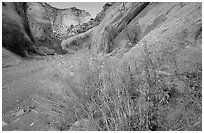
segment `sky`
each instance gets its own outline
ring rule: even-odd
[[[65,8],[76,7],[76,8],[84,10],[90,13],[91,14],[91,18],[95,18],[96,15],[102,10],[105,3],[106,2],[46,2],[49,4],[54,7],[62,9]]]

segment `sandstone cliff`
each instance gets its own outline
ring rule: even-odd
[[[69,45],[71,50],[72,45],[76,45],[80,47],[86,47],[91,48],[96,51],[108,54],[109,53],[113,54],[114,53],[121,52],[123,53],[129,50],[142,40],[142,39],[153,31],[159,28],[160,29],[164,27],[164,34],[172,26],[175,22],[172,20],[176,20],[177,24],[181,22],[183,17],[178,13],[176,14],[177,10],[182,13],[185,12],[187,7],[190,8],[187,3],[154,3],[114,3],[108,10],[106,14],[103,19],[99,25],[82,34],[77,35],[69,38],[62,41],[61,45],[64,50],[69,50]],[[201,36],[201,18],[198,17],[196,22],[192,22],[192,26],[182,27],[181,30],[188,31],[190,35],[186,36],[187,37],[189,36],[189,39],[183,39],[190,43],[195,43],[197,39]],[[194,9],[195,15],[201,15],[200,9]],[[197,36],[195,40],[190,40],[194,38],[191,36]],[[184,14],[189,21],[188,14]],[[156,13],[150,11],[154,10],[160,13]],[[193,27],[190,29],[185,29],[188,28]],[[174,32],[178,35],[179,33]],[[169,24],[170,26],[165,25]]]
[[[60,9],[54,8],[45,3],[47,10],[51,12],[56,12],[50,14],[50,18],[54,34],[60,39],[62,39],[67,36],[67,35],[73,27],[81,25],[89,21],[90,19],[90,14],[84,10],[77,9],[76,7],[69,8],[65,9]]]
[[[22,56],[26,56],[27,54],[26,48],[27,50],[32,44],[31,38],[29,37],[29,30],[27,20],[25,16],[26,16],[26,12],[25,11],[26,7],[26,3],[20,3],[22,4],[14,3],[4,3],[6,2],[2,3],[2,45],[13,52]],[[26,32],[26,28],[27,30],[28,32]],[[16,10],[17,9],[19,10]]]
[[[89,21],[90,19],[90,14],[86,11],[75,8],[76,7],[65,9],[59,9],[52,7],[46,3],[40,3],[36,2],[30,3],[6,3],[4,2],[2,6],[3,7],[2,12],[3,16],[2,20],[3,24],[3,46],[22,56],[28,56],[32,53],[36,53],[42,55],[47,55],[56,53],[60,54],[65,53],[61,48],[60,44],[62,39],[66,37],[74,26],[79,26]]]

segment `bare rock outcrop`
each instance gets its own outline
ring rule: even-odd
[[[63,53],[63,52],[60,45],[60,40],[53,34],[53,30],[51,21],[50,16],[50,10],[47,10],[46,5],[43,3],[39,3],[35,2],[37,3],[28,3],[29,5],[27,10],[27,14],[30,28],[31,33],[34,39],[35,44],[34,44],[36,48],[37,47],[39,55],[45,55],[57,53]],[[45,47],[49,50],[43,50],[39,47]],[[54,52],[49,52],[52,50]]]
[[[106,3],[102,12],[99,13],[95,19],[100,18],[100,24],[97,26],[93,28],[88,31],[83,35],[91,34],[89,35],[89,39],[90,47],[95,51],[104,53],[108,53],[112,52],[115,48],[116,47],[114,43],[115,38],[119,35],[122,30],[148,5],[148,3]],[[62,48],[69,47],[71,43],[71,39],[73,41],[78,38],[76,37],[71,37],[62,41]],[[83,38],[82,35],[77,35],[81,38]],[[83,37],[87,39],[87,36]],[[92,32],[89,31],[91,30]],[[82,45],[84,44],[79,44]]]
[[[68,8],[62,9],[60,9],[53,7],[46,3],[41,3],[48,13],[50,20],[51,26],[52,24],[52,29],[54,34],[59,40],[63,40],[63,39],[71,34],[75,35],[76,33],[77,32],[71,32],[71,30],[73,31],[74,26],[75,27],[78,27],[83,24],[89,21],[91,16],[90,13],[86,12],[85,10],[81,10],[75,7]]]
[[[104,17],[105,16],[108,9],[116,3],[114,2],[107,2],[103,7],[102,11],[98,13],[96,17],[95,18],[91,18],[91,19],[87,17],[85,17],[85,20],[90,20],[88,21],[83,21],[84,23],[79,24],[74,26],[73,24],[72,28],[71,26],[65,38],[62,39],[64,40],[71,37],[81,33],[83,33],[94,27],[98,26],[102,21]],[[83,18],[82,20],[84,20]]]
[[[67,36],[69,36],[70,30],[75,26],[79,26],[89,21],[90,20],[90,16],[91,16],[89,13],[84,10],[82,10],[78,9],[74,7],[72,8],[60,10],[59,11],[58,13],[53,27],[55,31],[59,33],[62,39]]]
[[[59,9],[52,7],[46,3],[34,2],[29,3],[24,2],[14,3],[6,3],[4,2],[2,6],[3,8],[2,12],[3,16],[3,46],[12,51],[22,56],[27,57],[32,53],[36,53],[42,55],[48,55],[58,53],[59,55],[67,52],[63,51],[60,44],[62,39],[68,35],[73,27],[74,26],[78,27],[83,24],[90,20],[90,14],[86,11],[75,8]]]
[[[24,7],[21,5],[24,5],[26,9],[26,3],[9,3],[3,2],[2,5],[2,43],[3,47],[4,47],[11,51],[24,57],[25,57],[28,55],[28,51],[27,51],[32,45],[32,41],[29,35],[26,31],[27,20],[25,16],[26,16],[24,10],[21,8],[18,7]]]

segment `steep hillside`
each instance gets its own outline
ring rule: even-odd
[[[135,101],[139,107],[137,107],[136,116],[133,112],[127,115],[129,118],[141,117],[134,123],[141,123],[134,126],[119,124],[120,130],[131,130],[126,128],[128,127],[132,130],[201,130],[201,120],[202,112],[201,103],[202,91],[201,93],[202,59],[202,7],[201,3],[114,3],[108,10],[101,23],[96,27],[82,34],[64,40],[61,44],[64,50],[77,50],[82,47],[88,47],[103,63],[104,68],[95,69],[102,73],[98,75],[105,75],[105,86],[107,81],[114,86],[105,88],[108,92],[115,88],[119,87],[113,83],[116,78],[120,85],[118,77],[112,76],[118,74],[117,69],[127,74],[126,80],[122,79],[121,86],[127,83],[128,87],[126,88],[130,95],[133,95],[137,100]],[[80,130],[80,124],[75,124],[73,130]],[[108,130],[116,130],[112,127],[107,125]],[[139,111],[146,111],[146,115]],[[100,79],[94,84],[100,83]],[[122,118],[130,122],[128,118]],[[106,97],[112,97],[110,94]],[[91,125],[84,126],[86,127]]]
[[[124,4],[120,3],[113,3],[107,10],[106,12],[102,12],[105,14],[103,19],[100,24],[89,31],[86,32],[89,34],[89,41],[90,47],[91,47],[96,51],[104,53],[111,53],[114,46],[113,42],[114,40],[123,29],[148,5],[148,3],[128,3]],[[78,35],[80,37],[75,36],[64,40],[61,45],[63,49],[66,49],[67,46],[68,48],[70,44],[72,44],[70,40],[83,40],[83,38],[87,38],[86,36]],[[87,35],[85,31],[84,35]],[[84,44],[79,44],[82,45]]]

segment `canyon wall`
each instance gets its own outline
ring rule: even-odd
[[[46,3],[34,2],[23,2],[25,3],[18,2],[14,3],[10,2],[3,2],[2,7],[3,37],[3,46],[8,49],[22,56],[27,57],[31,54],[45,55],[56,54],[54,53],[60,54],[67,53],[61,49],[60,41],[67,36],[74,27],[82,25],[90,20],[90,14],[86,11],[75,8],[59,9],[52,7]],[[73,35],[77,34],[77,32],[70,33]]]

